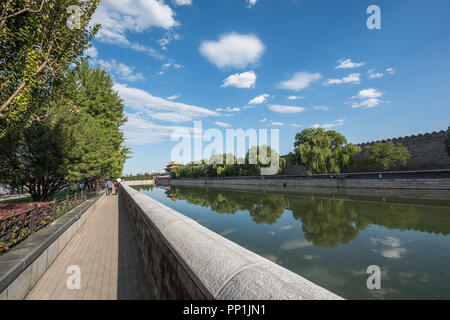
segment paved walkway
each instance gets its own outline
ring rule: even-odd
[[[26,298],[30,300],[46,299],[51,300],[95,300],[150,299],[149,293],[150,291],[138,258],[135,239],[127,214],[118,196],[111,195],[103,198],[91,215],[81,227]],[[71,275],[66,273],[67,268],[72,265],[79,266],[81,273],[81,289],[75,289],[69,290],[66,285],[67,280]]]

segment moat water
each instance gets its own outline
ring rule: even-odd
[[[395,191],[391,191],[392,197],[352,196],[334,194],[263,192],[191,187],[179,187],[168,189],[141,186],[135,188],[156,200],[193,219],[202,225],[240,245],[273,261],[319,285],[347,299],[450,299],[450,200],[427,200],[395,198]],[[367,281],[370,276],[366,269],[372,265],[380,266],[381,274],[380,289],[368,289]]]

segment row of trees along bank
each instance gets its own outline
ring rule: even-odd
[[[278,173],[282,171],[285,166],[286,162],[278,153],[267,146],[253,146],[247,151],[245,159],[241,158],[237,158],[232,154],[223,154],[215,155],[206,160],[202,160],[201,163],[196,163],[192,162],[188,164],[174,168],[171,172],[171,176],[174,178],[189,178],[212,177],[252,176],[260,175],[262,168],[271,166],[270,160],[278,158],[279,164]],[[257,156],[257,159],[253,159],[253,155]],[[264,153],[260,151],[265,149]]]
[[[304,166],[309,175],[314,174],[339,173],[344,169],[352,165],[356,155],[362,153],[366,162],[379,165],[385,170],[397,164],[406,164],[410,156],[407,148],[400,144],[391,142],[380,142],[365,147],[363,152],[359,146],[349,143],[343,135],[333,130],[326,130],[322,128],[308,128],[295,135],[294,150],[287,157],[289,162],[298,165]],[[236,159],[232,154],[226,155],[215,155],[208,160],[204,160],[200,163],[191,163],[176,168],[170,173],[173,178],[227,177],[234,176],[253,176],[260,175],[262,166],[260,161],[256,164],[249,160],[250,149],[260,155],[260,147],[251,147],[247,153],[245,159]],[[278,173],[282,171],[286,165],[286,160],[275,153],[279,160],[279,166]],[[269,158],[273,151],[268,147]],[[227,156],[232,160],[226,161]]]
[[[45,201],[64,186],[76,187],[79,183],[94,179],[119,178],[129,149],[123,145],[124,139],[119,127],[127,120],[123,114],[123,103],[113,88],[113,81],[106,71],[98,68],[91,68],[83,55],[99,28],[98,24],[90,27],[89,22],[98,4],[99,0],[66,0],[28,1],[6,1],[2,6],[3,11],[0,17],[0,180],[15,188],[24,185],[28,187],[34,201]],[[80,28],[71,28],[67,26],[68,17],[67,8],[71,5],[79,6],[81,15]]]

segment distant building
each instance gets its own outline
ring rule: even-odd
[[[155,181],[158,185],[158,183],[164,183],[169,181],[173,178],[170,175],[171,171],[175,168],[182,165],[182,164],[175,162],[171,162],[166,165],[165,172],[161,174],[156,177]]]

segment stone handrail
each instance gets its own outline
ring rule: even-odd
[[[242,247],[202,226],[193,220],[126,185],[122,185],[121,195],[137,234],[137,246],[148,279],[153,290],[154,296],[160,299],[224,299],[228,300],[267,299],[342,299],[342,298],[261,256]]]

